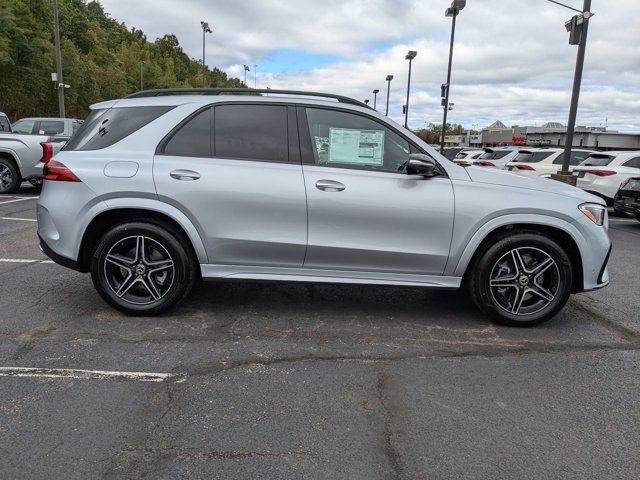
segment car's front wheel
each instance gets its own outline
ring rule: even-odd
[[[181,242],[175,233],[158,225],[144,222],[131,222],[113,227],[103,235],[92,255],[90,268],[93,283],[104,300],[117,309],[131,315],[148,316],[159,314],[174,306],[188,294],[196,278],[196,268],[194,262],[190,257],[188,248]]]
[[[567,302],[572,290],[573,273],[569,257],[559,244],[554,240],[536,232],[521,231],[504,235],[489,244],[479,254],[471,266],[469,282],[470,292],[477,306],[500,324],[524,327],[536,325],[553,317]]]

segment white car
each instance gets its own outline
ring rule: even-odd
[[[629,178],[640,176],[640,151],[611,151],[607,152],[592,153],[578,166],[574,168],[574,175],[577,174],[577,186],[586,191],[597,195],[606,200],[608,205],[613,205],[613,199],[621,184]]]
[[[527,148],[519,150],[517,156],[510,162],[506,164],[506,169],[522,175],[548,177],[552,174],[557,173],[562,167],[564,149],[560,148]],[[584,161],[589,154],[596,153],[592,150],[580,149],[572,149],[571,153],[569,171]]]
[[[454,159],[453,162],[459,165],[464,166],[468,166],[472,165],[473,161],[474,160],[478,159],[481,155],[485,153],[484,150],[478,149],[465,149],[457,154]]]
[[[506,165],[516,157],[518,153],[518,147],[498,147],[496,148],[484,148],[484,153],[477,159],[473,161],[473,166],[489,167],[493,168],[504,169]]]

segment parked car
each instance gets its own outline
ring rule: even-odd
[[[28,135],[45,135],[62,139],[68,139],[77,131],[82,123],[82,120],[70,118],[47,118],[42,117],[38,118],[26,118],[19,120],[13,124],[13,132]]]
[[[459,165],[464,166],[468,166],[472,165],[473,161],[479,158],[485,151],[481,149],[465,149],[458,153],[454,159],[453,162]]]
[[[462,147],[445,147],[443,153],[444,151],[443,156],[448,159],[448,160],[453,161],[457,154],[464,150],[466,148]],[[439,151],[439,146],[435,148]]]
[[[607,265],[611,243],[607,234],[608,216],[602,200],[563,183],[519,176],[494,169],[465,168],[450,162],[408,130],[360,102],[345,97],[306,92],[255,90],[251,97],[242,89],[177,90],[140,92],[125,99],[98,103],[79,131],[44,168],[44,187],[37,203],[38,233],[43,251],[57,263],[90,274],[96,289],[107,303],[130,315],[153,315],[167,310],[186,296],[197,278],[405,285],[453,289],[465,286],[480,309],[505,325],[530,326],[552,317],[565,305],[571,293],[600,288],[609,284]]]
[[[614,198],[614,210],[617,215],[632,214],[640,221],[640,176],[630,178],[623,182],[620,187]]]
[[[548,177],[552,174],[557,173],[562,167],[564,155],[564,149],[558,148],[528,148],[519,150],[515,158],[510,162],[506,164],[506,169],[516,173],[524,175]],[[587,156],[594,152],[593,150],[579,149],[572,149],[571,153],[569,171],[584,161]]]
[[[514,159],[518,153],[518,147],[497,147],[495,148],[484,148],[484,153],[477,159],[473,161],[473,165],[477,166],[504,169],[507,163],[508,163]]]
[[[599,196],[605,200],[609,206],[613,205],[613,199],[621,184],[629,178],[640,175],[640,151],[612,151],[608,152],[591,153],[579,166],[574,168],[574,174],[577,175],[577,186],[588,192]]]
[[[12,132],[12,128],[11,123],[8,117],[5,113],[1,112],[0,113],[0,133],[8,133]]]

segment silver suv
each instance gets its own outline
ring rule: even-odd
[[[186,296],[197,279],[296,281],[419,286],[455,289],[465,285],[479,308],[497,321],[506,325],[529,326],[554,316],[565,304],[572,293],[604,287],[609,281],[606,267],[611,245],[607,232],[608,215],[601,199],[564,184],[480,167],[464,168],[446,160],[416,136],[364,104],[349,98],[308,92],[209,89],[140,92],[125,99],[96,104],[79,131],[44,168],[44,188],[37,204],[38,232],[43,250],[58,263],[90,274],[99,293],[110,305],[131,315],[155,315],[173,306]]]

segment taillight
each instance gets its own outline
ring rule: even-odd
[[[464,160],[455,160],[454,162],[458,164],[458,165],[465,166],[469,166],[470,164],[470,163]]]
[[[598,176],[610,176],[615,175],[618,173],[617,172],[609,170],[586,170],[586,173],[589,173]]]
[[[60,162],[52,160],[47,161],[43,168],[43,180],[56,181],[76,182],[80,182],[73,172]]]
[[[40,144],[42,147],[43,153],[42,157],[39,161],[46,164],[47,163],[52,159],[53,155],[53,147],[51,143],[45,142],[41,142]]]
[[[533,171],[535,171],[536,170],[532,167],[528,165],[516,165],[515,167],[520,170]]]
[[[496,167],[494,166],[496,165],[489,161],[482,161],[478,162],[478,165],[485,167]]]

